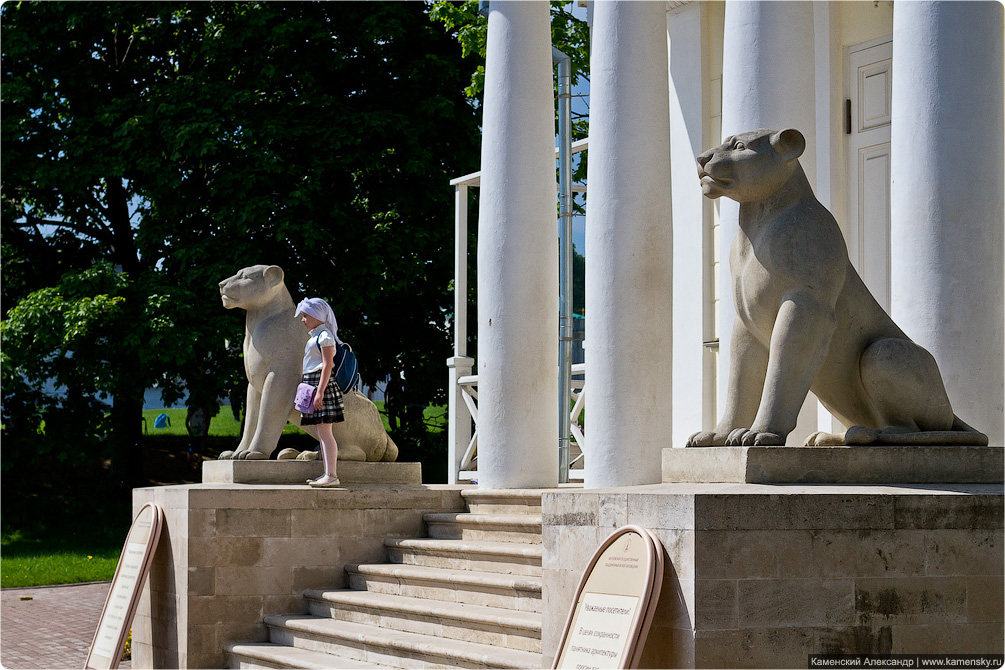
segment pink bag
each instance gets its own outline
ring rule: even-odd
[[[302,413],[313,413],[314,409],[313,405],[316,391],[316,387],[304,383],[300,383],[297,389],[295,400],[295,408]]]

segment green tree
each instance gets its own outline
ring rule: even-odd
[[[465,93],[476,103],[483,91],[485,71],[484,67],[487,39],[487,18],[478,12],[479,0],[436,0],[430,14],[432,19],[442,24],[455,37],[462,47],[462,55],[475,63]],[[573,90],[588,84],[590,52],[589,43],[589,26],[585,21],[573,15],[571,8],[572,3],[567,0],[550,0],[552,45],[571,58]],[[572,107],[573,141],[588,137],[588,114]],[[574,181],[582,182],[586,177],[585,151],[574,165]],[[581,210],[581,202],[575,206]]]
[[[476,169],[478,141],[477,112],[462,93],[468,78],[456,43],[430,22],[425,3],[113,2],[24,2],[3,4],[2,83],[3,402],[4,466],[13,461],[10,452],[37,453],[39,432],[62,459],[81,450],[76,443],[53,443],[61,415],[72,412],[75,428],[109,451],[127,483],[138,481],[137,454],[144,389],[157,382],[169,401],[185,390],[200,403],[214,402],[244,376],[239,358],[244,315],[221,307],[217,283],[242,267],[263,262],[282,266],[293,296],[320,295],[329,299],[339,318],[341,336],[355,346],[367,384],[390,377],[400,385],[391,409],[444,400],[444,361],[450,350],[444,315],[449,302],[452,201],[448,178]],[[113,399],[108,418],[93,398],[97,392]],[[44,392],[46,381],[55,381],[56,392]]]

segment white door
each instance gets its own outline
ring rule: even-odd
[[[882,307],[890,312],[890,159],[892,82],[892,40],[888,37],[847,48],[845,56],[846,121],[847,193],[845,234],[852,263]]]

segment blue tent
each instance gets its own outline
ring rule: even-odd
[[[162,413],[155,418],[154,427],[159,429],[161,428],[165,428],[170,426],[170,419],[166,414]]]

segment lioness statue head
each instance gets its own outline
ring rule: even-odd
[[[251,311],[275,302],[289,295],[285,287],[283,270],[277,266],[271,265],[255,265],[244,268],[234,275],[220,282],[221,301],[226,309],[241,308]]]
[[[700,167],[699,177],[703,194],[710,198],[728,197],[740,203],[760,200],[778,191],[792,176],[793,172],[799,169],[798,159],[805,150],[806,144],[804,137],[799,131],[792,129],[777,131],[762,129],[731,136],[720,145],[701,154],[697,159]]]

